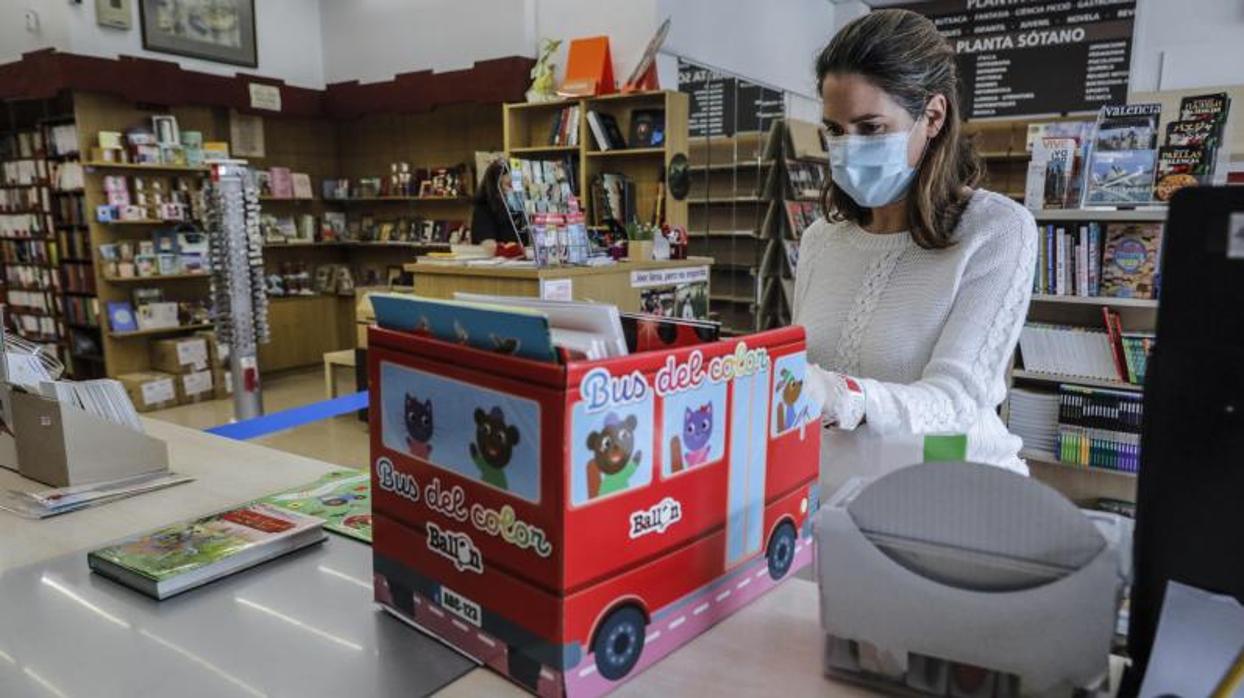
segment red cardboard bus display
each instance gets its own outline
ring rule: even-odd
[[[592,362],[543,363],[477,350],[418,335],[372,328],[369,353],[375,598],[384,607],[535,693],[577,697],[605,693],[704,631],[812,560],[811,518],[818,505],[819,420],[802,389],[806,360],[803,328],[786,328],[709,344]]]

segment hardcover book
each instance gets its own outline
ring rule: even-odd
[[[1147,299],[1156,297],[1155,280],[1162,228],[1162,224],[1112,224],[1107,227],[1103,254],[1101,291],[1103,296]]]
[[[1098,128],[1087,170],[1085,205],[1133,205],[1151,202],[1157,156],[1157,127],[1162,105],[1155,103],[1103,107],[1098,118]]]
[[[263,504],[253,504],[190,521],[176,524],[88,553],[88,564],[93,571],[154,598],[161,600],[323,540],[322,520]]]
[[[372,527],[370,485],[370,477],[368,471],[341,470],[328,473],[312,483],[264,498],[261,502],[303,515],[316,517],[323,520],[325,529],[369,543],[372,538]]]
[[[540,361],[555,362],[556,356],[552,342],[548,318],[542,313],[520,308],[426,298],[412,295],[374,294],[371,296],[378,326],[387,329],[413,332],[445,341],[503,354]]]
[[[109,330],[116,332],[130,332],[139,330],[132,303],[125,301],[107,301],[107,307]]]

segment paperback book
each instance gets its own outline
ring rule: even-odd
[[[1185,187],[1207,183],[1212,173],[1211,153],[1205,146],[1187,145],[1169,145],[1159,149],[1156,179],[1153,196],[1159,201],[1168,202],[1176,191]]]
[[[366,471],[340,470],[331,472],[312,483],[264,498],[261,502],[295,513],[323,519],[324,529],[370,543],[372,539],[372,524],[370,486],[370,474]]]
[[[1157,297],[1157,280],[1156,275],[1162,229],[1162,224],[1114,224],[1107,226],[1106,239],[1103,251],[1102,274],[1102,295],[1112,297],[1152,299]]]
[[[161,600],[321,541],[325,538],[321,519],[283,510],[264,504],[253,504],[190,521],[176,524],[88,553],[88,564],[93,571],[156,599]]]
[[[1157,156],[1157,134],[1161,105],[1156,103],[1127,105],[1104,106],[1099,114],[1097,130],[1088,166],[1085,205],[1133,205],[1151,203]]]
[[[1047,209],[1057,209],[1076,206],[1079,202],[1073,198],[1073,184],[1078,179],[1079,169],[1078,154],[1079,144],[1074,138],[1045,138],[1043,144],[1047,155],[1044,179],[1043,200],[1043,207]]]

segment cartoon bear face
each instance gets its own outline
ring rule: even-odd
[[[783,390],[783,401],[789,405],[794,405],[800,397],[804,383],[804,380],[796,380],[792,379],[788,380]]]
[[[494,407],[487,413],[477,407],[474,412],[474,418],[476,425],[476,450],[487,464],[494,468],[503,468],[509,463],[513,454],[513,448],[520,442],[520,433],[515,426],[506,424],[504,415],[500,407]]]
[[[631,415],[620,421],[612,414],[607,417],[604,427],[599,431],[589,432],[586,445],[595,455],[594,460],[598,468],[605,474],[613,474],[622,470],[631,460],[634,448],[634,431],[637,425],[637,416]]]
[[[430,399],[421,401],[414,396],[408,393],[405,398],[405,423],[407,432],[411,439],[421,443],[426,443],[431,439],[433,432],[433,407]]]

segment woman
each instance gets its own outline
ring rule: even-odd
[[[478,245],[490,240],[497,242],[517,242],[517,236],[506,206],[505,197],[511,193],[509,172],[505,164],[502,160],[494,160],[485,170],[476,195],[473,208],[471,226],[471,243]]]
[[[896,467],[921,461],[931,443],[963,458],[1028,474],[1018,455],[1022,441],[1008,432],[996,411],[1006,394],[1006,372],[1028,309],[1037,242],[1034,219],[1025,209],[1004,196],[976,188],[981,169],[972,145],[961,133],[955,53],[928,19],[906,10],[878,10],[853,21],[837,34],[817,59],[816,72],[823,103],[831,177],[821,199],[825,218],[810,226],[802,237],[795,289],[794,322],[807,328],[810,398],[823,404],[823,420],[829,425],[822,446],[822,481],[830,492],[852,475],[878,475]]]

